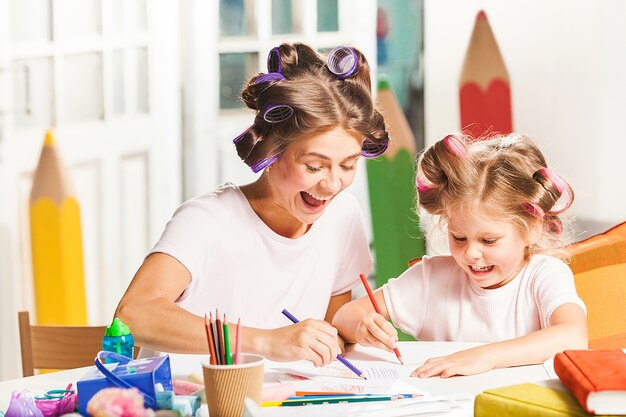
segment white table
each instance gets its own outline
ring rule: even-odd
[[[438,377],[425,379],[415,378],[408,379],[409,383],[421,390],[433,395],[449,395],[464,392],[475,395],[487,389],[528,382],[544,382],[552,379],[541,364],[510,368],[498,369],[478,375],[455,377],[444,379]],[[0,410],[7,411],[11,393],[15,390],[28,389],[37,394],[42,393],[49,389],[62,389],[70,382],[74,383],[81,378],[88,368],[69,370],[0,382]],[[430,357],[445,355],[479,345],[472,343],[442,342],[400,342],[399,347],[407,367],[415,367]],[[206,355],[171,355],[171,364],[174,377],[180,377],[193,373],[202,374],[200,363],[206,359]],[[397,360],[394,354],[372,348],[356,346],[345,355],[348,359],[362,363],[369,360],[386,361],[395,366]],[[264,408],[263,415],[286,415],[287,410],[280,410],[278,406],[272,410]],[[456,410],[454,415],[472,415],[472,404],[466,404],[462,410]],[[273,375],[270,369],[274,363],[267,363],[266,382],[273,382]],[[314,407],[298,407],[299,409],[306,408],[310,409]],[[291,414],[296,410],[290,410]]]

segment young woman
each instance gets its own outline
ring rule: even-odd
[[[341,342],[334,327],[329,324],[338,308],[351,299],[351,289],[358,281],[359,273],[371,271],[372,262],[361,216],[356,200],[342,191],[352,183],[360,157],[374,157],[387,150],[388,138],[383,118],[372,102],[369,67],[365,58],[356,48],[336,47],[326,59],[305,44],[283,44],[269,52],[267,74],[260,74],[249,81],[241,95],[247,106],[257,112],[253,124],[233,141],[242,160],[255,172],[263,172],[255,182],[242,186],[226,183],[213,192],[186,202],[175,213],[158,242],[147,256],[120,302],[116,313],[130,328],[138,345],[154,351],[199,353],[208,350],[204,327],[204,315],[217,309],[231,324],[240,318],[243,325],[243,350],[280,361],[307,359],[319,366],[331,363],[339,352]],[[285,308],[303,321],[292,325],[280,312]]]

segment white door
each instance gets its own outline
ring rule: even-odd
[[[365,54],[372,68],[372,79],[376,80],[376,0],[218,0],[212,1],[191,0],[183,2],[183,20],[187,22],[182,31],[188,53],[183,61],[183,84],[185,109],[185,198],[207,192],[224,181],[242,184],[252,181],[256,176],[238,157],[231,140],[252,123],[254,115],[238,98],[241,87],[251,76],[266,71],[266,58],[269,50],[283,42],[304,42],[323,51],[344,44],[356,46]],[[353,186],[349,190],[356,195],[367,217],[369,212],[365,165],[359,167]]]
[[[20,376],[17,311],[23,309],[34,311],[30,251],[28,205],[32,174],[37,163],[45,130],[54,127],[58,150],[70,169],[81,209],[88,315],[90,324],[105,324],[110,321],[117,302],[149,248],[159,236],[162,228],[181,198],[179,70],[179,3],[175,1],[121,0],[0,0],[0,336],[0,379]]]

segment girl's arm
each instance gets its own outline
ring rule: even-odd
[[[373,293],[382,314],[376,313],[370,299],[366,296],[350,302],[346,304],[337,311],[332,322],[346,342],[359,343],[365,346],[373,346],[388,351],[392,352],[397,345],[398,338],[396,330],[387,320],[389,320],[389,314],[381,288],[373,292]]]
[[[506,341],[498,342],[458,352],[447,356],[429,359],[412,373],[411,376],[426,377],[434,376],[449,377],[455,375],[470,375],[488,371],[497,368],[541,363],[555,354],[567,349],[587,349],[588,344],[586,318],[583,309],[578,305],[571,303],[567,303],[558,307],[550,317],[549,327],[539,330],[527,335]]]
[[[134,277],[118,306],[115,315],[128,325],[137,344],[159,351],[178,353],[208,353],[208,348],[203,317],[197,316],[174,304],[191,281],[189,271],[174,258],[162,253],[154,253],[146,259]],[[337,341],[337,330],[327,322],[320,320],[304,320],[297,324],[275,329],[262,329],[243,327],[242,351],[259,354],[272,360],[282,361],[306,359],[319,366],[331,363],[340,351]]]

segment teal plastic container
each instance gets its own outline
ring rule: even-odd
[[[119,318],[115,318],[111,324],[106,330],[102,342],[102,350],[116,353],[127,357],[133,360],[134,339],[127,325],[125,325]]]

